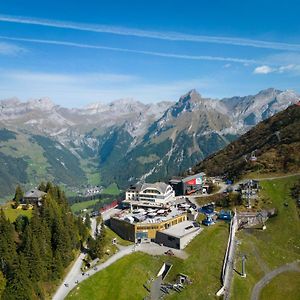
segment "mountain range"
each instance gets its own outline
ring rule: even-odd
[[[122,99],[107,103],[95,103],[82,108],[66,108],[56,105],[48,98],[36,99],[22,102],[15,98],[0,101],[0,196],[11,194],[16,184],[21,182],[26,188],[43,180],[50,180],[68,187],[69,191],[75,192],[86,184],[107,186],[116,182],[120,188],[126,188],[129,184],[139,181],[154,181],[168,178],[189,168],[213,153],[223,148],[257,124],[300,100],[300,96],[291,90],[282,91],[271,88],[262,91],[255,95],[218,99],[204,98],[195,90],[189,91],[176,102],[164,102],[145,104],[133,99]]]

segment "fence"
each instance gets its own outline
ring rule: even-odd
[[[235,238],[235,234],[237,230],[238,226],[237,220],[237,216],[236,212],[235,212],[230,224],[230,228],[227,246],[224,258],[222,270],[221,278],[223,286],[217,293],[218,296],[228,292],[230,288],[230,284],[231,280],[233,263],[234,256]]]

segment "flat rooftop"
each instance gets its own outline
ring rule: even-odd
[[[185,214],[190,208],[191,210],[191,205],[186,203],[181,205],[180,207],[162,208],[139,208],[132,211],[131,213],[129,209],[124,210],[120,213],[113,216],[115,218],[126,221],[133,224],[151,224],[160,223],[181,215]]]
[[[200,225],[199,227],[195,227],[194,224],[196,222],[190,221],[183,221],[162,231],[162,232],[171,236],[177,237],[180,238],[197,230],[200,229]]]

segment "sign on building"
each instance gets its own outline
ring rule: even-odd
[[[185,184],[190,185],[201,185],[203,181],[201,177],[197,177],[199,178],[195,178],[191,180],[187,181],[187,183]]]

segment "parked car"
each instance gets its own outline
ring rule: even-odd
[[[170,256],[174,256],[174,254],[172,250],[170,249],[166,251],[165,254]]]

